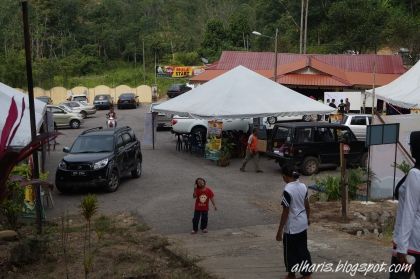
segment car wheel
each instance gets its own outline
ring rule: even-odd
[[[139,178],[141,176],[142,172],[142,164],[140,160],[138,160],[136,164],[136,168],[130,172],[132,173],[131,174],[133,178]]]
[[[199,134],[201,135],[201,139],[204,141],[206,139],[207,133],[207,129],[205,127],[199,126],[198,127],[194,127],[191,131],[191,134]]]
[[[83,119],[85,119],[87,117],[87,113],[85,111],[81,111],[80,113]]]
[[[78,129],[80,126],[80,121],[78,120],[72,120],[70,123],[70,127],[74,129]]]
[[[319,160],[315,157],[309,156],[311,157],[306,157],[303,161],[301,166],[301,170],[304,175],[311,175],[317,173],[319,170]]]
[[[118,189],[120,181],[118,173],[119,172],[115,169],[113,169],[110,174],[105,189],[108,192],[114,192]]]
[[[362,154],[360,161],[360,166],[363,168],[367,168],[368,162],[367,164],[368,158],[368,153],[366,152]]]

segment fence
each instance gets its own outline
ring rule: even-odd
[[[71,95],[76,95],[83,94],[87,95],[91,103],[96,95],[107,94],[111,95],[114,99],[116,101],[119,96],[124,93],[133,93],[137,95],[141,103],[152,103],[152,90],[150,86],[144,85],[139,86],[136,88],[132,88],[126,85],[120,85],[114,88],[109,87],[104,85],[100,85],[93,88],[89,88],[81,86],[78,86],[71,89],[67,89],[63,87],[55,87],[48,90],[44,90],[43,88],[37,87],[34,88],[34,96],[37,97],[43,96],[47,96],[51,98],[54,104],[58,104],[64,101]],[[22,89],[18,89],[20,92],[26,92]]]

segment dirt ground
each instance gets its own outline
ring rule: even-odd
[[[349,205],[349,212],[347,221],[343,221],[341,214],[341,202],[339,201],[322,202],[318,201],[311,201],[311,212],[310,217],[311,223],[316,223],[324,227],[341,231],[356,235],[358,231],[363,233],[365,237],[367,232],[372,233],[369,237],[378,236],[373,234],[375,230],[382,235],[379,238],[388,244],[391,236],[397,204],[389,201],[379,201],[366,203],[359,201],[351,201]],[[278,213],[280,219],[280,214],[282,210],[280,203],[268,201],[254,200],[254,204],[265,210]],[[381,216],[385,214],[385,215],[381,221]],[[377,217],[372,217],[373,214]]]
[[[153,233],[144,224],[137,222],[134,217],[127,215],[120,215],[112,217],[101,216],[92,221],[91,248],[91,257],[87,256],[88,260],[84,260],[84,251],[88,246],[88,242],[84,242],[84,236],[85,222],[78,216],[72,216],[62,223],[59,219],[56,223],[51,223],[45,227],[45,235],[41,242],[46,245],[29,245],[34,251],[28,251],[28,249],[20,244],[25,243],[35,234],[32,226],[19,229],[20,241],[0,243],[0,278],[84,278],[85,266],[90,269],[89,278],[215,278],[198,267],[195,260],[180,253],[176,253],[172,250],[167,249],[168,243],[167,239]],[[10,263],[10,254],[20,259],[19,263]],[[65,253],[63,243],[67,243]],[[38,261],[33,259],[38,257]]]

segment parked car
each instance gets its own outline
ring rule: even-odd
[[[68,101],[83,101],[87,103],[89,103],[89,101],[87,95],[83,94],[80,94],[76,95],[72,95],[67,98]]]
[[[158,112],[160,113],[156,113],[155,119],[155,123],[157,130],[171,129],[171,123],[172,117],[164,113]],[[150,107],[150,111],[152,111],[154,106],[158,105],[158,103],[152,103]]]
[[[178,96],[186,92],[191,90],[192,88],[187,86],[186,84],[172,84],[170,88],[169,88],[167,92],[167,96],[170,98],[173,98]]]
[[[101,109],[110,109],[111,106],[113,106],[113,100],[111,96],[107,94],[103,94],[99,95],[96,95],[94,99],[93,104],[98,110]]]
[[[123,107],[137,108],[140,104],[140,103],[137,96],[133,93],[124,93],[120,95],[118,99],[117,104],[118,109],[125,108]]]
[[[85,119],[88,115],[92,115],[96,113],[96,109],[95,106],[89,104],[83,101],[66,101],[59,104],[60,108],[62,106],[68,107],[67,108],[76,113],[80,113]]]
[[[198,119],[193,118],[174,115],[171,122],[172,127],[171,129],[174,134],[180,134],[201,133],[202,136],[206,136],[208,125],[208,120]],[[253,123],[253,119],[246,118],[244,119],[227,119],[223,120],[223,130],[231,130],[242,131],[245,133],[249,131],[249,126]],[[267,130],[271,130],[276,123],[282,123],[288,121],[304,121],[304,116],[294,116],[272,117],[264,117],[262,122]]]
[[[40,97],[36,97],[36,99],[41,101],[47,104],[52,104],[52,99],[50,97],[46,96],[38,96]]]
[[[372,115],[366,114],[345,114],[341,122],[344,125],[348,126],[353,132],[358,140],[363,141],[367,140],[366,139],[366,135],[367,125],[370,125],[372,121]]]
[[[47,105],[47,110],[53,113],[54,121],[54,125],[56,128],[61,127],[69,127],[75,129],[79,128],[83,122],[83,118],[81,114],[77,113],[75,113],[65,108],[60,107],[51,105]]]
[[[268,141],[267,155],[277,161],[281,167],[287,164],[297,166],[304,175],[311,175],[318,172],[320,166],[339,166],[340,161],[339,143],[344,140],[350,147],[350,152],[347,156],[348,165],[356,165],[365,167],[367,158],[367,149],[364,142],[357,140],[350,128],[344,125],[338,124],[315,122],[295,122],[275,125]]]
[[[176,134],[188,134],[192,133],[193,134],[200,133],[202,138],[206,138],[208,125],[208,120],[191,118],[189,117],[183,117],[176,115],[174,115],[171,121],[172,128],[172,132]],[[223,122],[223,131],[230,130],[242,131],[246,133],[249,129],[249,125],[252,123],[252,119],[224,119]]]
[[[103,129],[100,127],[87,130],[77,137],[72,146],[63,148],[63,152],[68,153],[60,162],[57,168],[56,174],[55,185],[59,191],[65,193],[75,188],[86,187],[101,187],[108,192],[113,192],[117,190],[120,184],[120,179],[125,173],[130,173],[133,178],[137,178],[141,176],[142,172],[142,155],[140,142],[130,127],[125,127],[110,129]]]

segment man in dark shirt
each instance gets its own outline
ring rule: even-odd
[[[329,103],[329,106],[334,108],[338,108],[337,107],[335,103],[335,99],[332,99],[331,103]]]
[[[346,106],[342,98],[340,101],[340,105],[339,103],[338,108],[339,113],[343,113],[345,112],[345,108]]]

